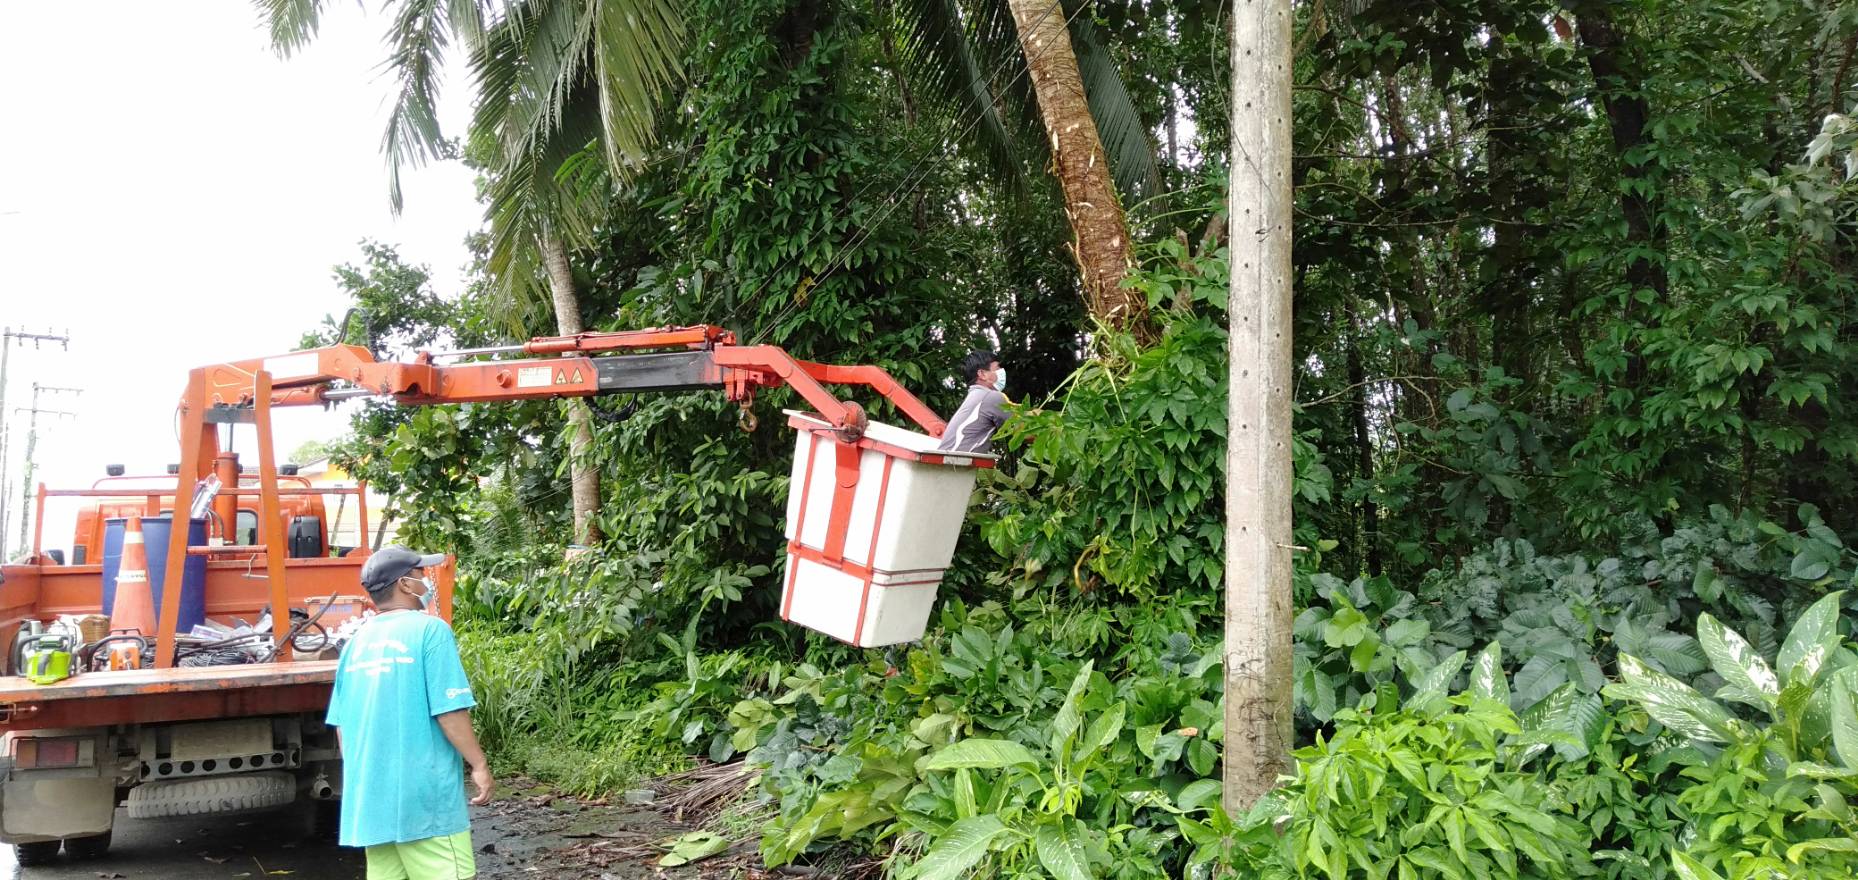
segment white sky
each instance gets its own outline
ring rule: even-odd
[[[330,3],[320,39],[292,60],[276,58],[249,2],[179,3],[114,0],[100,3],[5,4],[0,11],[0,263],[0,325],[70,334],[71,348],[13,349],[4,404],[11,428],[8,508],[17,506],[26,417],[32,382],[84,388],[82,396],[46,395],[40,405],[74,411],[75,420],[40,419],[39,478],[55,486],[87,487],[109,463],[125,463],[132,473],[158,473],[178,457],[173,428],[173,408],[190,367],[287,351],[326,314],[347,308],[329,269],[361,258],[357,244],[364,236],[397,246],[408,261],[430,265],[440,295],[456,295],[467,255],[462,239],[480,223],[471,173],[457,164],[428,167],[405,175],[406,211],[396,219],[387,208],[385,169],[378,150],[391,84],[380,71],[382,20],[350,3]],[[304,440],[340,434],[348,416],[307,410],[279,414],[279,460]],[[461,133],[468,107],[467,80],[454,74],[445,93],[447,134]],[[249,426],[236,443],[247,462],[256,463]]]

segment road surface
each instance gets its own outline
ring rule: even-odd
[[[49,866],[18,868],[11,847],[0,845],[0,880],[340,880],[360,880],[366,871],[361,851],[344,848],[314,833],[313,806],[303,803],[287,810],[264,813],[132,821],[119,809],[110,853],[101,859],[80,861],[61,855]],[[655,843],[687,830],[646,809],[557,796],[521,783],[500,785],[498,801],[473,809],[473,838],[480,878],[580,878],[621,880],[731,876],[738,873],[719,864],[664,872],[651,865],[662,851]]]
[[[236,816],[213,816],[131,821],[119,810],[110,854],[98,860],[76,861],[62,855],[50,865],[23,869],[16,866],[11,847],[0,847],[0,880],[97,880],[104,877],[131,880],[208,880],[286,877],[295,880],[352,880],[364,876],[361,852],[341,848],[312,834],[312,815],[307,805],[292,810]]]

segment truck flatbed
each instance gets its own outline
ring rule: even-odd
[[[19,676],[0,677],[0,731],[195,720],[319,711],[326,706],[338,662],[333,660],[83,673],[52,685],[39,685]]]

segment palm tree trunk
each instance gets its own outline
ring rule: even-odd
[[[1013,14],[1042,117],[1052,146],[1054,171],[1061,184],[1067,213],[1075,235],[1074,249],[1091,315],[1109,326],[1133,329],[1141,336],[1147,328],[1145,300],[1138,293],[1120,286],[1130,260],[1129,230],[1111,179],[1095,119],[1091,116],[1077,61],[1066,26],[1066,16],[1058,0],[1007,0]]]
[[[570,467],[575,541],[584,544],[591,544],[601,539],[595,520],[600,504],[599,473],[591,463],[591,448],[593,443],[591,410],[585,400],[577,398],[565,401],[571,429],[570,440]],[[574,282],[565,247],[552,232],[544,232],[539,243],[549,280],[558,333],[565,336],[582,333],[584,329]]]

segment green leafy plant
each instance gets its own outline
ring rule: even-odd
[[[1677,798],[1689,821],[1679,838],[1678,872],[1697,877],[1720,875],[1737,880],[1756,877],[1850,877],[1858,867],[1858,821],[1847,805],[1858,789],[1858,714],[1854,713],[1854,686],[1858,681],[1858,658],[1843,646],[1839,611],[1841,594],[1833,592],[1809,607],[1790,631],[1772,663],[1739,634],[1705,615],[1698,621],[1699,637],[1717,674],[1725,681],[1713,699],[1623,653],[1620,659],[1621,682],[1608,688],[1609,695],[1633,703],[1686,746],[1667,758],[1690,783]]]
[[[1386,878],[1577,877],[1574,866],[1584,854],[1585,835],[1534,773],[1510,767],[1507,743],[1524,731],[1507,705],[1508,689],[1500,669],[1499,649],[1493,644],[1474,661],[1468,690],[1448,697],[1448,684],[1462,671],[1466,657],[1458,652],[1426,673],[1404,705],[1373,703],[1367,708],[1338,711],[1336,732],[1297,752],[1297,774],[1284,790],[1291,864],[1298,876]]]
[[[1050,724],[1049,736],[1039,754],[1013,740],[982,738],[961,739],[925,757],[918,765],[927,778],[905,801],[904,824],[936,840],[903,875],[914,880],[954,880],[983,862],[991,862],[996,872],[1008,876],[1036,875],[1035,865],[1059,880],[1080,880],[1096,876],[1109,857],[1102,830],[1078,819],[1089,795],[1103,792],[1106,786],[1097,769],[1123,734],[1127,708],[1118,701],[1087,720],[1079,705],[1094,673],[1088,662],[1078,672]]]

